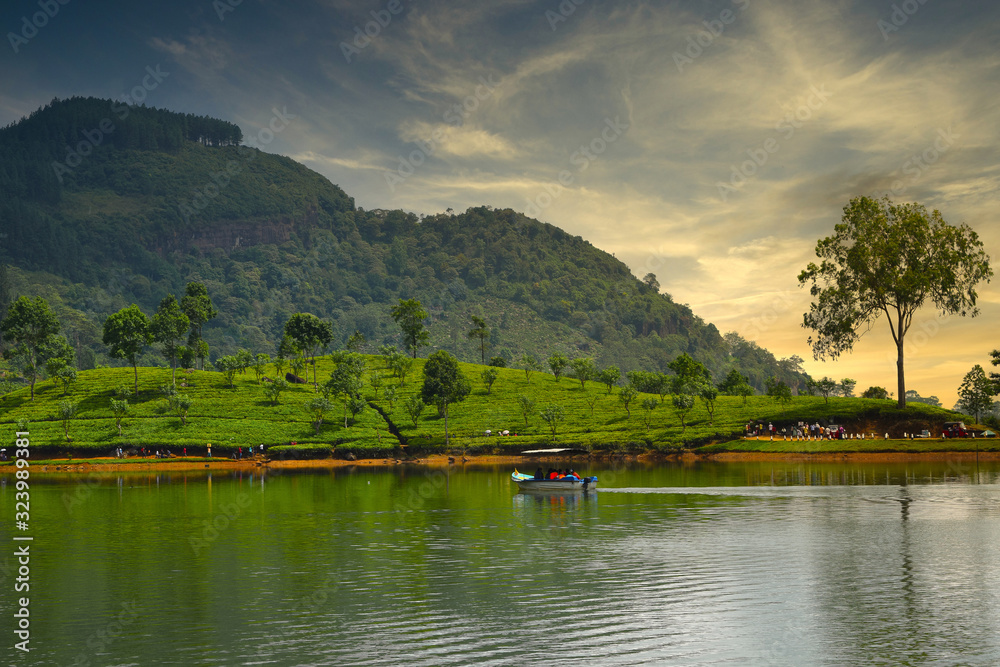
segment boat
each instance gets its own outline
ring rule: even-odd
[[[512,481],[516,484],[521,491],[534,491],[564,493],[575,493],[596,490],[598,479],[596,476],[579,478],[569,476],[558,479],[548,479],[536,480],[534,476],[520,473],[515,469],[511,476]]]

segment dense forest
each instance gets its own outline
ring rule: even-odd
[[[796,390],[807,381],[797,357],[779,361],[765,349],[732,333],[725,335],[659,290],[654,280],[639,281],[624,264],[580,238],[516,212],[486,206],[422,217],[402,211],[365,210],[324,177],[289,159],[243,145],[240,128],[224,121],[90,98],[75,98],[50,104],[0,132],[0,265],[0,301],[19,295],[43,295],[58,314],[84,368],[110,363],[100,342],[100,327],[108,315],[133,302],[150,315],[167,294],[182,295],[186,282],[203,282],[220,313],[203,331],[213,359],[242,347],[257,352],[274,352],[290,314],[307,311],[332,322],[337,347],[353,333],[362,332],[370,347],[401,342],[388,310],[401,299],[418,298],[428,310],[432,349],[446,349],[466,360],[478,359],[480,345],[467,337],[473,314],[489,324],[489,354],[512,361],[527,352],[543,359],[553,352],[594,358],[600,366],[665,371],[669,362],[684,352],[703,362],[718,380],[735,367],[759,390],[772,374]],[[144,364],[164,364],[162,358],[150,351]]]

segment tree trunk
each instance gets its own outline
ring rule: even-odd
[[[902,333],[900,335],[897,344],[897,369],[898,391],[898,407],[902,409],[906,407],[905,394],[904,363],[904,346]]]
[[[446,438],[445,442],[446,448],[449,446],[448,423],[448,407],[446,402],[444,405],[445,429]]]

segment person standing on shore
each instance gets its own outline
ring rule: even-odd
[[[211,445],[211,443],[208,443],[207,446],[207,456],[208,458],[212,458]]]

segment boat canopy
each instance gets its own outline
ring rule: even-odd
[[[530,456],[540,456],[577,453],[587,453],[587,450],[579,448],[556,448],[552,449],[542,449],[521,451],[521,455]]]

